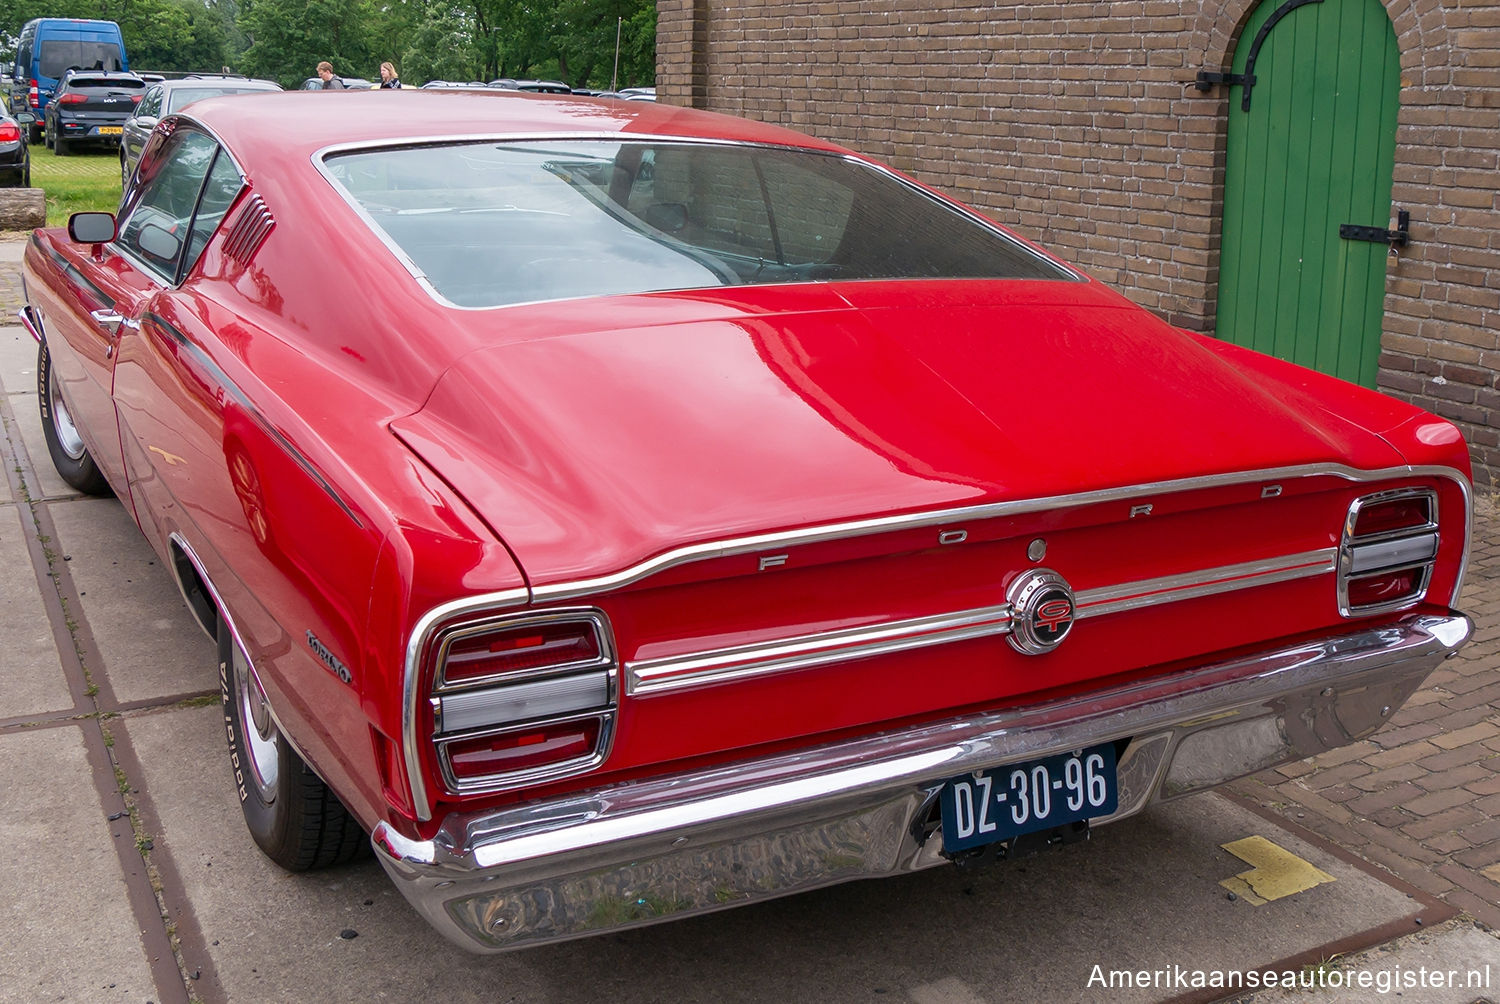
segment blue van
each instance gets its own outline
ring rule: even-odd
[[[27,22],[22,28],[17,45],[10,106],[16,117],[30,126],[30,143],[40,142],[45,110],[62,75],[70,68],[98,70],[129,70],[128,61],[119,25],[112,21],[56,18],[38,18]]]

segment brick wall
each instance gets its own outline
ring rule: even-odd
[[[1191,86],[1199,69],[1225,69],[1255,0],[1016,3],[999,0],[658,0],[658,87],[661,100],[736,114],[800,129],[868,153],[968,201],[1183,327],[1210,332],[1214,322],[1227,100],[1224,87],[1204,95]],[[1411,211],[1412,245],[1389,265],[1379,386],[1458,422],[1471,443],[1478,484],[1500,484],[1500,47],[1500,0],[1384,0],[1398,37],[1403,71],[1393,203]]]

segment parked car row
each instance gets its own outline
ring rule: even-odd
[[[0,187],[30,187],[30,163],[27,131],[14,116],[0,111]]]

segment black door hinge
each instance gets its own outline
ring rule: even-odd
[[[1409,225],[1410,213],[1405,210],[1399,210],[1397,216],[1397,228],[1393,230],[1379,227],[1350,224],[1340,224],[1339,235],[1342,239],[1382,243],[1397,247],[1407,247],[1410,238]]]

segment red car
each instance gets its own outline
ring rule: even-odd
[[[1452,424],[1392,399],[1170,325],[961,205],[854,153],[780,128],[645,102],[411,91],[207,100],[157,126],[116,217],[94,213],[35,235],[25,253],[26,323],[38,340],[41,416],[56,467],[79,490],[115,493],[174,573],[200,624],[218,640],[230,767],[248,825],[269,857],[291,870],[336,863],[372,845],[398,886],[435,926],[465,948],[489,952],[702,912],[842,881],[976,859],[1015,857],[1074,840],[1148,805],[1368,736],[1472,633],[1458,603],[1472,509],[1467,449]]]

